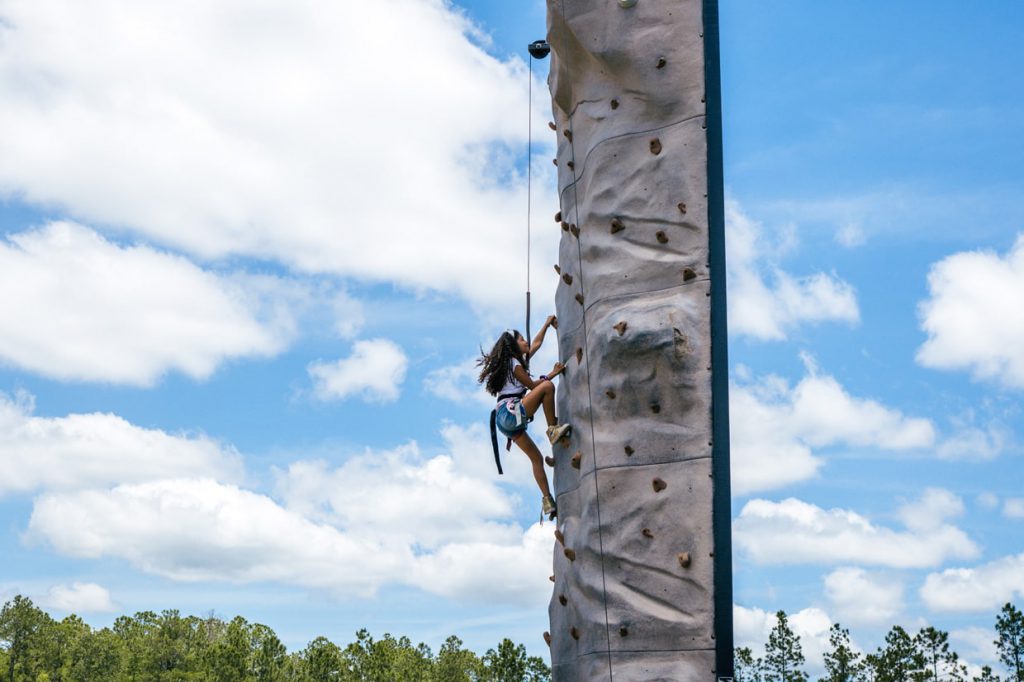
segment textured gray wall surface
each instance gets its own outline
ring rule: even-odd
[[[712,680],[715,668],[711,438],[711,371],[704,49],[701,3],[695,0],[642,0],[625,9],[618,0],[548,0],[548,38],[552,51],[550,86],[559,145],[557,161],[562,233],[558,266],[562,278],[556,298],[560,355],[568,364],[557,395],[559,418],[574,425],[572,440],[555,448],[555,485],[559,514],[554,556],[554,589],[549,609],[551,652],[554,680]]]

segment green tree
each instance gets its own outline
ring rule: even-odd
[[[1008,602],[1003,607],[996,621],[996,630],[998,637],[995,642],[1001,662],[1005,665],[1010,676],[1008,682],[1024,682],[1024,616],[1013,604]]]
[[[824,663],[827,677],[821,678],[821,682],[867,682],[867,666],[859,652],[853,650],[850,639],[849,630],[841,627],[837,622],[830,628],[830,650],[824,654]]]
[[[885,637],[885,647],[879,649],[875,655],[869,656],[867,660],[873,674],[875,682],[917,682],[923,678],[924,660],[914,641],[902,627],[895,625]]]
[[[482,677],[483,671],[483,664],[479,657],[473,652],[463,648],[463,642],[457,637],[451,635],[443,644],[434,662],[433,678],[434,682],[474,682]]]
[[[42,670],[37,670],[37,665],[33,659],[38,652],[36,646],[41,633],[53,621],[48,615],[36,607],[29,598],[18,595],[4,605],[0,613],[0,642],[5,643],[7,652],[7,678],[9,682],[34,681]]]
[[[972,682],[1000,682],[1000,678],[994,674],[991,667],[986,665],[982,667],[981,674],[982,675],[973,677]]]
[[[763,661],[763,675],[765,682],[807,682],[809,676],[801,669],[805,662],[799,636],[794,633],[790,627],[785,612],[780,610],[776,614],[776,624],[770,633]]]
[[[244,618],[237,616],[229,623],[222,636],[212,643],[206,650],[205,668],[211,682],[254,682],[255,679],[250,670],[251,646],[250,626]]]
[[[763,677],[762,673],[763,661],[759,658],[755,659],[750,648],[742,647],[735,649],[734,655],[734,678],[736,682],[763,682]]]
[[[92,682],[98,680],[113,682],[122,678],[122,671],[127,654],[124,642],[111,629],[105,629],[84,634],[77,642],[71,656],[71,664],[68,676],[68,682]]]
[[[915,637],[914,641],[923,661],[921,678],[925,680],[956,682],[965,682],[967,673],[966,669],[959,661],[959,655],[949,649],[948,638],[948,633],[929,626],[921,629]]]
[[[286,648],[270,627],[260,624],[256,624],[251,627],[250,638],[252,649],[252,672],[256,682],[286,682],[288,673],[288,657]]]
[[[343,661],[342,652],[339,647],[324,637],[320,636],[311,641],[301,653],[300,662],[301,679],[305,682],[337,682],[341,680],[358,679],[347,675],[348,670]]]

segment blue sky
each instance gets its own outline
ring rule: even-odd
[[[472,383],[471,358],[504,327],[521,324],[525,258],[526,44],[545,32],[542,3],[390,1],[371,3],[190,2],[158,7],[103,0],[87,12],[63,2],[0,2],[0,461],[0,598],[24,592],[59,616],[71,608],[99,626],[122,612],[166,608],[244,616],[271,625],[293,649],[320,633],[347,642],[359,626],[438,644],[453,632],[481,651],[508,635],[543,653],[552,526],[536,526],[538,503],[524,458],[508,460],[504,480],[494,476],[484,426],[489,406]],[[1015,86],[1024,60],[1024,11],[1005,1],[968,13],[957,3],[724,3],[721,8],[732,381],[736,623],[739,644],[762,641],[776,609],[791,612],[813,662],[835,619],[850,627],[860,647],[873,651],[891,623],[946,628],[971,664],[992,663],[990,628],[999,604],[1024,599],[1024,501],[1020,398],[1024,385],[1024,217],[1021,205],[1024,94]],[[550,310],[556,230],[543,65],[535,73],[533,281],[535,320]]]

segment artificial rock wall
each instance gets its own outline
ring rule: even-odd
[[[639,0],[631,7],[629,0],[548,0],[548,41],[552,49],[550,84],[558,143],[559,222],[563,231],[557,268],[561,281],[556,298],[560,355],[568,366],[557,395],[559,417],[575,426],[571,441],[555,448],[555,487],[559,512],[554,555],[554,589],[549,609],[551,654],[554,680],[715,680],[710,302],[707,151],[702,3],[698,0]]]

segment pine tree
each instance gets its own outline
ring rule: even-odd
[[[735,649],[734,655],[735,666],[734,671],[734,676],[735,682],[763,682],[762,670],[763,662],[760,658],[754,659],[750,648],[743,647]]]
[[[801,668],[805,662],[799,636],[794,633],[790,627],[785,612],[780,610],[776,613],[777,623],[769,635],[769,639],[765,651],[763,666],[765,682],[808,682],[808,676]]]
[[[867,682],[866,670],[867,666],[860,653],[853,650],[850,641],[849,630],[842,627],[837,623],[832,625],[829,639],[831,649],[824,655],[824,663],[827,675],[819,682]]]
[[[885,648],[880,648],[876,654],[868,657],[868,661],[874,675],[875,682],[917,682],[923,678],[924,660],[913,640],[902,627],[895,625],[885,637]]]
[[[967,673],[966,669],[959,661],[958,654],[949,650],[948,633],[929,626],[921,629],[915,638],[914,642],[923,660],[922,673],[922,679],[931,680],[938,682],[965,682]]]
[[[981,676],[975,676],[971,682],[1000,682],[1000,678],[994,674],[990,666],[982,666]]]
[[[1024,616],[1012,603],[1006,603],[997,617],[996,626],[998,638],[995,642],[1001,662],[1005,665],[1010,675],[1008,682],[1024,682]]]

